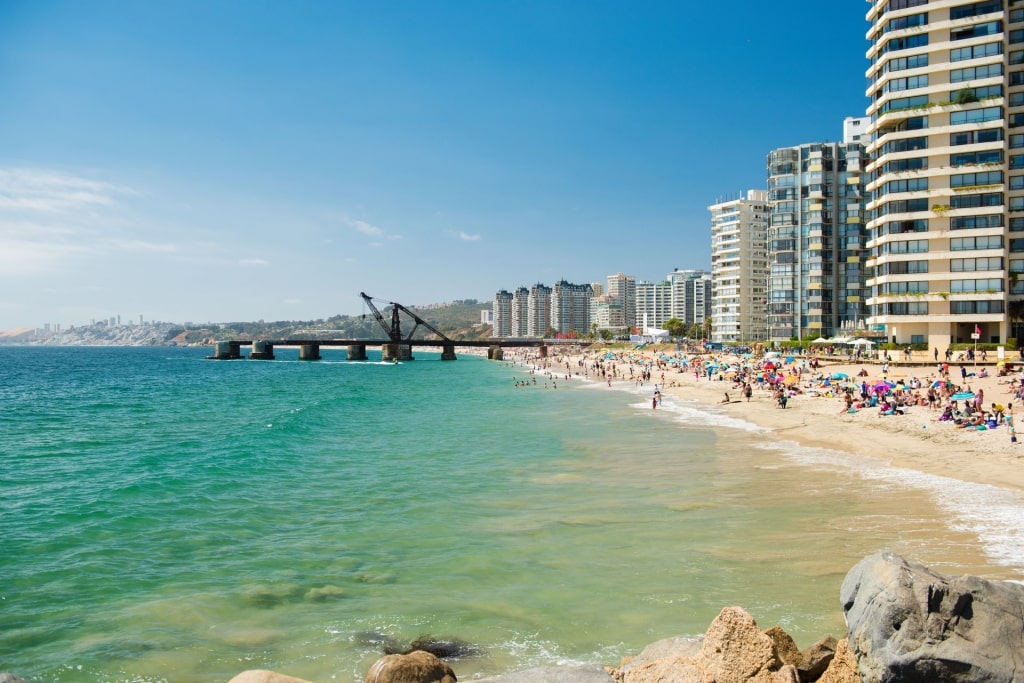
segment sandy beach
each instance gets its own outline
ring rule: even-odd
[[[1024,443],[1012,443],[1009,427],[1002,423],[994,429],[959,428],[949,421],[939,421],[945,399],[934,409],[926,405],[907,408],[906,414],[882,415],[878,407],[866,407],[855,412],[847,411],[843,392],[812,379],[816,376],[831,376],[842,373],[858,384],[865,380],[870,387],[884,380],[909,386],[920,381],[922,396],[933,382],[940,380],[938,363],[919,351],[908,363],[900,352],[888,365],[876,358],[853,362],[845,357],[816,356],[819,366],[815,372],[809,369],[811,357],[796,357],[788,364],[782,356],[783,372],[791,373],[806,367],[799,381],[790,380],[790,396],[785,408],[780,408],[771,390],[753,383],[749,401],[728,373],[694,374],[694,360],[737,366],[756,360],[723,354],[684,354],[689,364],[684,367],[660,360],[663,354],[671,356],[675,349],[631,351],[593,347],[581,355],[549,359],[548,366],[556,373],[567,367],[579,373],[581,360],[590,379],[602,379],[604,371],[612,373],[611,386],[636,387],[639,368],[650,364],[652,377],[642,385],[654,395],[655,384],[664,395],[680,401],[696,401],[709,408],[750,422],[770,431],[776,437],[809,446],[823,447],[878,459],[895,466],[961,480],[1024,491]],[[993,403],[1012,406],[1015,424],[1024,418],[1024,405],[1015,402],[1012,380],[1020,375],[1018,371],[999,378],[996,363],[990,359],[987,363],[957,362],[949,363],[949,380],[960,388],[983,393],[985,410]],[[968,374],[985,369],[990,376],[961,378],[961,364]],[[831,379],[830,386],[842,383]]]

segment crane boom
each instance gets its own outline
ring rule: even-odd
[[[391,307],[391,321],[389,325],[381,311],[372,303],[374,298],[361,291],[361,296],[392,343],[409,343],[413,341],[413,336],[420,325],[424,326],[436,335],[443,341],[452,341],[429,323],[407,308],[396,302],[387,302]],[[403,337],[401,326],[400,312],[404,312],[416,322],[406,337]]]

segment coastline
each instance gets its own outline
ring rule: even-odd
[[[653,396],[655,384],[664,395],[680,402],[696,402],[706,409],[755,424],[779,440],[789,440],[808,447],[826,448],[881,461],[890,465],[972,483],[989,485],[1024,494],[1024,442],[1012,443],[1005,424],[993,430],[976,431],[937,421],[943,410],[914,405],[905,415],[881,416],[878,408],[865,408],[849,414],[841,397],[827,395],[807,372],[794,389],[800,391],[789,398],[785,409],[779,408],[770,390],[753,385],[751,399],[745,399],[731,380],[712,378],[663,363],[660,368],[653,351],[636,354],[635,367],[652,363],[652,378],[642,385],[647,396]],[[997,377],[994,362],[976,366],[987,368],[991,374],[986,378],[969,377],[963,386],[973,391],[983,390],[986,410],[994,401],[1005,405],[1014,403],[1009,377]],[[882,380],[882,363],[870,359],[852,363],[843,359],[819,357],[823,374],[844,373],[853,378],[863,370],[869,383]],[[891,363],[886,378],[892,382],[917,378],[925,386],[939,378],[937,365],[920,362],[907,364]],[[600,352],[591,350],[580,356],[561,357],[555,363],[569,362],[575,372],[580,361],[591,364]],[[611,388],[635,389],[637,382],[627,374],[612,379]],[[704,360],[737,361],[736,357],[702,354]],[[950,364],[951,381],[959,385],[959,364]],[[1024,415],[1024,406],[1017,402],[1015,416]],[[630,362],[609,359],[612,365]],[[723,403],[727,392],[731,401]]]

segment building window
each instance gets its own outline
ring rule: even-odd
[[[928,66],[928,54],[921,54],[891,59],[884,67],[882,73],[892,72]]]
[[[963,280],[950,280],[950,293],[956,293],[1003,292],[1003,278],[991,278],[989,279]]]
[[[954,83],[997,76],[1001,76],[1003,72],[1002,64],[992,64],[951,70],[950,72],[950,82]]]
[[[1002,107],[984,107],[986,108],[975,109],[964,111],[955,111],[950,114],[950,125],[958,125],[968,123],[980,123],[990,121],[998,120],[1002,118]]]
[[[950,301],[950,312],[957,315],[968,314],[978,314],[999,313],[1003,312],[1003,301]]]
[[[970,216],[954,216],[950,218],[950,230],[969,229],[978,229],[1000,227],[1003,225],[1003,214],[988,214],[990,215]]]
[[[951,238],[950,243],[950,251],[964,251],[994,249],[1003,249],[1003,241],[1002,236],[984,236],[982,237],[973,237]]]
[[[1003,181],[1003,174],[1000,170],[974,173],[957,174],[950,176],[950,188],[956,188],[985,185],[1001,184]],[[926,187],[921,189],[928,189]]]
[[[977,24],[950,31],[950,41],[964,40],[989,35],[994,35],[1002,32],[1003,29],[1002,22],[997,20],[989,22]],[[890,43],[894,42],[891,39]]]
[[[887,42],[885,50],[887,52],[897,51],[919,47],[923,47],[928,45],[928,33],[920,33],[913,35],[891,39]],[[979,33],[975,35],[989,35],[986,33]],[[963,38],[975,37],[973,35],[968,35]]]
[[[889,12],[897,10],[911,8],[928,4],[928,0],[889,0],[887,11]]]
[[[904,241],[893,242],[883,245],[883,253],[899,254],[904,253],[924,253],[928,251],[928,240],[908,240]]]
[[[950,19],[952,20],[983,15],[1002,11],[1003,6],[1002,0],[988,0],[984,2],[978,2],[950,9]]]
[[[1003,133],[1002,129],[997,128],[995,129],[989,129],[969,131],[950,134],[950,145],[957,146],[971,144],[991,142],[996,142],[1003,139]],[[1024,147],[1024,139],[1020,145]]]
[[[985,257],[981,258],[950,259],[950,272],[998,271],[1002,269],[1002,258],[996,257]]]
[[[1001,163],[1003,160],[1002,150],[986,150],[984,151],[962,152],[950,155],[950,166],[960,166],[991,163]]]
[[[964,194],[951,197],[950,204],[951,208],[956,209],[962,209],[977,208],[985,206],[999,206],[1003,204],[1003,193],[994,192],[992,193]]]
[[[1003,50],[1002,44],[998,42],[994,42],[969,47],[957,48],[950,51],[950,61],[954,62],[991,56],[1002,54]]]

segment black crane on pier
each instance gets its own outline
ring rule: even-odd
[[[374,298],[361,291],[360,294],[378,322],[384,330],[392,343],[400,343],[409,344],[413,342],[413,336],[420,325],[424,326],[439,337],[441,341],[455,343],[429,323],[407,308],[396,302],[386,302],[391,308],[391,321],[389,325],[384,316],[373,303]],[[400,312],[404,312],[416,322],[406,337],[402,334]]]

